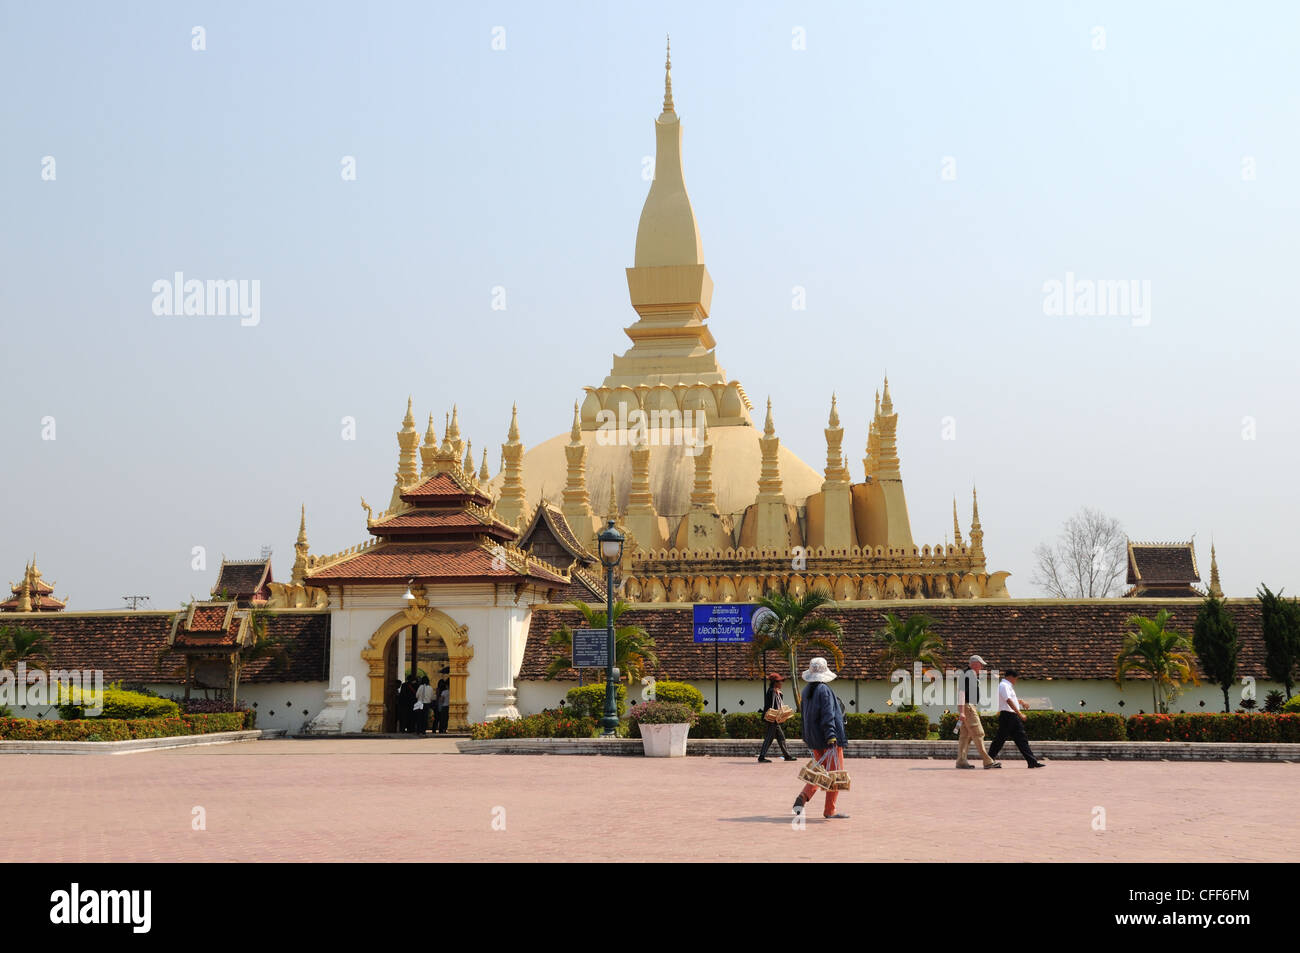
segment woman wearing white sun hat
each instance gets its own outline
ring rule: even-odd
[[[808,683],[802,694],[802,738],[817,760],[826,759],[823,763],[827,770],[844,770],[842,746],[846,736],[843,706],[828,684],[838,676],[830,670],[825,657],[815,657],[810,661],[808,670],[802,673],[803,680]],[[826,791],[824,814],[826,818],[844,819],[849,816],[836,812],[838,791]],[[808,783],[796,798],[793,807],[794,813],[800,814],[819,788]]]

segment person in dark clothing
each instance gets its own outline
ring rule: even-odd
[[[399,733],[410,733],[413,729],[414,712],[413,711],[416,695],[415,683],[413,677],[408,677],[403,683],[399,695],[398,709],[399,727]]]
[[[770,746],[774,740],[778,743],[785,761],[797,760],[790,753],[786,745],[786,740],[781,723],[766,721],[765,737],[757,761],[761,763],[771,763],[766,756]],[[784,705],[782,689],[783,677],[779,674],[773,673],[768,676],[770,684],[765,694],[763,709],[764,714],[770,709],[780,710]]]
[[[805,743],[827,770],[845,770],[841,745],[846,736],[843,707],[828,683],[838,677],[830,669],[825,658],[817,657],[810,661],[809,668],[802,676],[807,685],[802,696],[802,735]],[[824,817],[831,819],[844,819],[849,816],[835,811],[839,791],[826,791]],[[794,814],[802,814],[805,806],[819,789],[808,783],[795,799],[793,810]]]
[[[449,667],[443,667],[440,672],[441,676],[436,686],[435,697],[436,712],[434,732],[447,733],[449,716],[450,692]]]
[[[1019,676],[1017,670],[1011,669],[1006,672],[998,687],[999,719],[997,733],[988,750],[989,755],[995,758],[1008,738],[1013,740],[1030,769],[1045,767],[1046,763],[1035,757],[1030,747],[1023,723],[1027,719],[1015,692],[1014,685]]]

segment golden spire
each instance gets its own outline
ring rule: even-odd
[[[886,373],[884,380],[883,397],[881,398],[880,409],[884,415],[890,415],[893,411],[892,401],[890,395],[888,378]]]
[[[714,491],[711,467],[713,448],[709,443],[707,421],[703,425],[700,443],[696,448],[694,467],[695,482],[690,497],[691,507],[695,509],[706,509],[716,511],[716,495]]]
[[[888,479],[901,480],[900,463],[897,453],[896,435],[898,423],[898,416],[894,411],[889,389],[889,383],[886,375],[878,413],[874,425],[876,441],[871,453],[872,462],[871,475],[877,479]]]
[[[438,443],[434,429],[433,414],[429,413],[428,424],[424,437],[424,442],[420,449],[421,467],[421,480],[432,474],[433,470],[433,462],[438,449]]]
[[[453,403],[453,407],[449,423],[448,423],[445,435],[449,442],[456,458],[460,457],[464,446],[464,442],[461,438],[460,429],[458,419],[458,407]]]
[[[1219,570],[1217,564],[1217,559],[1214,545],[1212,541],[1211,554],[1211,576],[1209,590],[1209,595],[1217,599],[1222,599],[1224,596],[1220,583]]]
[[[462,463],[462,469],[467,476],[472,480],[474,477],[474,466],[472,456],[472,442],[466,440],[465,447],[465,454]]]
[[[665,67],[665,92],[663,104],[663,109],[664,113],[675,113],[672,97],[671,72],[671,46],[670,35],[667,39],[667,47]]]
[[[309,547],[305,527],[305,503],[301,506],[300,526],[296,542],[294,546],[295,556],[291,574],[291,583],[295,585],[305,585],[305,580]]]
[[[757,502],[784,502],[783,486],[779,466],[779,452],[780,440],[775,434],[771,400],[769,396],[767,403],[767,410],[763,436],[760,440],[761,454],[761,466],[758,484]]]
[[[637,235],[634,264],[638,268],[704,264],[702,246],[696,221],[684,182],[681,146],[682,128],[671,97],[670,61],[666,61],[664,110],[656,120],[656,153],[653,179],[642,210]]]
[[[18,595],[18,601],[17,612],[28,612],[32,611],[32,602],[31,595],[32,591],[31,580],[31,572],[35,557],[33,555],[33,561],[25,566],[23,576]]]
[[[607,512],[607,519],[617,522],[619,514],[618,512],[615,479],[614,475],[611,471],[609,482],[609,492]]]
[[[487,460],[487,451],[484,447],[482,454],[482,459],[479,477],[480,482],[487,484],[490,480],[490,475]]]
[[[964,546],[964,544],[958,520],[956,499],[954,494],[953,501],[953,520],[954,542],[959,548]]]
[[[566,484],[562,491],[562,511],[571,529],[584,546],[589,545],[594,528],[592,509],[586,483],[585,461],[587,450],[581,439],[579,404],[575,401],[571,439],[564,449],[567,465]]]
[[[416,430],[412,407],[412,400],[408,396],[408,404],[402,428],[397,435],[399,446],[399,465],[395,475],[395,484],[389,508],[395,507],[400,501],[400,495],[403,488],[417,483],[419,479],[418,452],[420,437]]]
[[[849,483],[849,474],[844,464],[842,449],[843,431],[837,409],[837,401],[834,392],[828,420],[828,426],[823,430],[827,443],[827,459],[823,491],[829,484]]]
[[[970,530],[971,548],[971,555],[983,562],[983,533],[978,510],[977,490],[973,487],[972,491],[973,505],[973,512]]]
[[[524,518],[526,506],[526,495],[521,477],[523,448],[517,421],[517,403],[512,408],[512,417],[507,436],[507,442],[501,445],[502,457],[502,480],[500,494],[496,509],[499,517],[510,526],[518,526]]]

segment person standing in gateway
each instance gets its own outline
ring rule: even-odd
[[[846,736],[843,707],[828,683],[838,677],[829,668],[826,658],[816,657],[810,661],[809,668],[802,676],[807,685],[802,696],[802,736],[805,743],[827,770],[845,770],[841,745]],[[836,812],[839,791],[830,790],[825,792],[824,818],[833,819],[846,819],[848,815]],[[815,785],[807,784],[796,798],[793,807],[794,814],[802,814],[806,805],[815,795],[818,789]]]

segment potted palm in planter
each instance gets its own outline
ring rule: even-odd
[[[637,724],[643,743],[644,754],[648,757],[684,757],[686,753],[686,742],[689,729],[696,719],[696,714],[690,706],[681,703],[651,701],[633,706],[629,719]]]

